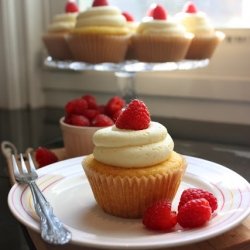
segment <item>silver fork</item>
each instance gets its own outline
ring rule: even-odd
[[[37,185],[35,181],[38,177],[35,167],[30,154],[28,154],[28,158],[30,167],[30,172],[27,170],[22,154],[20,154],[22,173],[19,172],[18,165],[13,154],[12,158],[14,174],[15,179],[19,182],[28,184],[30,188],[32,195],[36,212],[40,218],[40,222],[41,235],[42,239],[48,243],[53,244],[64,244],[70,241],[71,237],[72,237],[71,232],[67,230],[59,220],[53,213],[53,209],[40,190]]]

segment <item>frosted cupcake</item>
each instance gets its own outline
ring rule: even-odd
[[[107,213],[116,216],[126,218],[141,218],[146,208],[151,204],[162,199],[168,199],[172,201],[178,189],[187,166],[185,159],[180,155],[173,151],[174,147],[174,142],[164,126],[156,122],[150,121],[150,116],[144,103],[138,100],[133,100],[118,118],[115,126],[99,130],[94,134],[93,139],[95,146],[93,153],[82,160],[82,165],[90,184],[95,198],[100,207]]]
[[[186,32],[185,28],[180,24],[176,22],[173,18],[167,16],[167,12],[165,11],[164,7],[160,5],[156,5],[156,6],[151,12],[153,17],[147,17],[142,20],[137,29],[136,34],[132,37],[134,50],[136,57],[139,61],[148,62],[176,62],[181,61],[185,57],[193,36],[192,34]]]
[[[66,4],[65,9],[65,13],[59,14],[54,17],[52,22],[49,26],[46,33],[42,36],[43,41],[48,53],[53,59],[58,60],[71,60],[73,59],[73,55],[65,39],[65,35],[69,33],[74,27],[76,22],[76,18],[79,10],[78,9],[77,5],[73,2],[70,1]]]
[[[82,61],[93,64],[105,62],[109,62],[118,63],[124,60],[125,55],[129,41],[130,35],[129,29],[126,26],[126,20],[117,7],[113,6],[109,6],[106,0],[102,1],[97,1],[95,0],[92,6],[85,11],[80,13],[77,19],[76,26],[67,37],[67,41],[74,56],[77,61]]]
[[[184,26],[188,32],[194,33],[194,38],[192,41],[186,56],[185,59],[206,59],[211,57],[219,43],[223,40],[225,36],[224,33],[215,30],[210,20],[204,12],[198,11],[194,3],[192,2],[187,2],[184,6],[182,12],[176,14],[175,18],[179,21],[178,22]]]

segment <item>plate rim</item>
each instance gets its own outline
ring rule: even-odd
[[[127,248],[142,249],[152,248],[152,247],[156,248],[160,248],[165,247],[165,248],[177,246],[181,246],[187,243],[186,241],[182,241],[177,244],[171,243],[173,244],[168,244],[161,242],[159,244],[153,243],[149,245],[147,241],[147,246],[139,244],[131,244],[127,243],[126,245],[111,245],[105,242],[99,243],[94,244],[87,239],[84,241],[80,241],[74,238],[74,233],[75,229],[71,227],[66,224],[66,228],[67,227],[73,231],[72,236],[72,240],[71,242],[77,245],[102,248],[104,249],[108,248],[113,249],[123,249]],[[245,210],[242,214],[237,217],[238,219],[237,223],[233,223],[231,222],[229,226],[225,227],[222,229],[208,235],[204,235],[201,239],[193,240],[187,244],[192,244],[213,238],[226,232],[238,226],[250,213],[250,208]],[[8,197],[8,204],[10,209],[12,213],[16,219],[29,228],[37,232],[41,232],[40,231],[39,227],[34,226],[34,223],[27,221],[19,217],[16,213],[11,205],[10,197],[14,190],[19,188],[23,189],[28,188],[27,185],[23,185],[18,183],[13,185],[9,192]],[[236,172],[224,166],[214,162],[204,159],[191,156],[183,155],[186,159],[189,164],[191,160],[199,161],[203,162],[207,164],[211,164],[215,165],[221,169],[227,171],[241,179],[244,180],[246,186],[248,186],[248,192],[250,189],[250,185],[248,181],[243,177]],[[49,169],[55,168],[55,171],[57,171],[58,166],[63,163],[72,162],[73,165],[79,164],[85,156],[77,157],[61,161],[50,165],[45,168],[38,169],[38,173],[42,174],[48,172]],[[190,233],[193,229],[189,229]],[[41,178],[40,174],[38,178]],[[85,175],[83,170],[84,177]]]

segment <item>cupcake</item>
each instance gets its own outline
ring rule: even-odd
[[[162,199],[166,199],[173,200],[178,189],[187,166],[185,159],[179,154],[174,151],[174,143],[166,128],[159,123],[151,121],[147,108],[143,102],[135,99],[127,107],[118,118],[115,125],[113,126],[98,130],[93,136],[93,141],[95,145],[94,152],[83,159],[82,165],[90,184],[95,198],[100,207],[107,213],[118,217],[127,218],[142,218],[145,210],[150,204]]]
[[[53,59],[58,60],[71,60],[73,59],[73,55],[65,39],[65,35],[69,33],[69,32],[75,25],[78,12],[79,11],[77,5],[73,2],[70,1],[66,4],[65,9],[65,13],[59,14],[54,17],[52,22],[49,26],[46,33],[42,35],[42,37],[43,41],[48,53]]]
[[[130,37],[129,30],[126,26],[126,20],[117,7],[113,6],[109,6],[106,0],[99,1],[95,0],[90,8],[85,11],[80,13],[77,19],[76,27],[70,33],[67,37],[67,40],[71,50],[73,53],[76,60],[94,64],[106,62],[118,63],[123,61],[126,53]]]
[[[175,18],[179,21],[178,22],[184,26],[188,32],[194,33],[194,37],[189,48],[187,53],[185,57],[187,59],[207,59],[211,57],[219,43],[223,40],[225,36],[224,33],[215,30],[211,22],[205,13],[197,10],[196,5],[192,2],[187,2],[184,6],[182,12],[176,14]]]
[[[135,35],[132,37],[134,50],[136,58],[140,61],[157,63],[158,62],[177,62],[183,60],[185,56],[190,44],[193,37],[192,33],[187,33],[185,29],[182,25],[178,23],[172,18],[167,16],[167,12],[165,11],[164,7],[160,5],[156,5],[156,7],[151,11],[152,17],[143,18],[138,27]]]
[[[135,22],[135,21],[132,15],[127,12],[122,12],[122,14],[126,19],[126,25],[127,27],[130,31],[131,36],[127,51],[125,57],[126,60],[131,60],[135,59],[134,51],[132,41],[132,37],[136,32],[136,30],[138,26],[138,22]]]

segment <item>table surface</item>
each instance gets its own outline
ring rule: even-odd
[[[161,123],[166,126],[175,143],[175,151],[181,154],[204,159],[224,166],[234,171],[242,176],[250,183],[250,131],[249,126],[237,124],[226,124],[170,118],[166,118],[154,117],[153,120]],[[40,146],[51,148],[63,148],[62,134],[59,125],[59,120],[64,114],[64,110],[60,108],[44,108],[31,110],[27,109],[14,111],[10,111],[0,110],[0,142],[5,141],[9,141],[13,142],[21,153],[25,151],[29,146],[35,149]],[[0,153],[0,161],[1,165],[0,172],[0,234],[5,236],[0,238],[0,244],[2,249],[15,250],[25,250],[34,249],[29,243],[30,236],[26,240],[23,236],[24,232],[20,230],[20,225],[15,219],[10,212],[6,201],[10,186],[8,170],[8,165],[4,156]],[[249,217],[242,224],[223,235],[217,237],[191,246],[185,246],[185,249],[250,249],[249,242]],[[71,245],[67,245],[60,247],[46,245],[40,238],[39,234],[30,231],[32,238],[36,244],[38,250],[55,249],[73,249]],[[75,246],[73,247],[76,249],[85,249]]]
[[[242,223],[233,229],[225,233],[211,239],[193,244],[182,246],[183,247],[167,248],[168,249],[176,249],[180,250],[197,249],[250,249],[250,216],[245,219]],[[28,229],[29,234],[32,239],[34,244],[38,250],[55,250],[59,249],[68,250],[80,250],[80,249],[84,250],[97,249],[93,248],[75,245],[71,243],[61,246],[56,246],[48,244],[43,241],[38,233]],[[15,185],[15,181],[13,176],[12,163],[11,158],[7,157],[9,175],[10,177],[10,181],[11,185]],[[53,152],[57,155],[59,160],[65,160],[65,151],[63,147],[58,149],[53,149]]]

